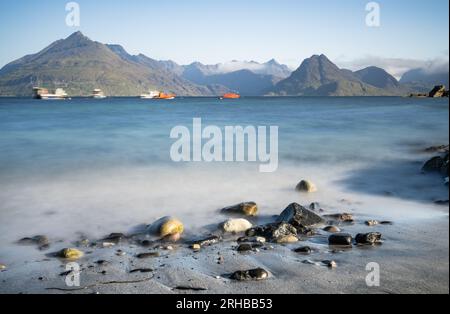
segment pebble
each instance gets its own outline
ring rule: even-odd
[[[0,264],[0,270],[4,270],[8,267],[6,265],[2,264]]]
[[[346,213],[338,213],[340,214],[336,214],[326,215],[323,217],[338,221],[345,222],[354,222],[354,217],[352,214]]]
[[[110,248],[116,245],[115,243],[111,242],[103,242],[102,245],[103,248]]]
[[[180,234],[181,235],[184,231],[184,226],[182,222],[176,218],[166,216],[156,221],[148,227],[148,231],[151,233],[155,234],[162,238],[166,237],[170,235]]]
[[[174,233],[176,234],[172,234],[165,236],[162,240],[165,242],[175,243],[178,242],[181,238],[181,234],[179,233]]]
[[[257,269],[248,270],[244,271],[238,271],[236,272],[231,275],[231,279],[237,280],[240,281],[264,280],[268,278],[269,277],[269,273],[265,270],[261,268],[257,268]]]
[[[372,245],[378,243],[382,242],[381,241],[382,234],[377,232],[370,232],[372,233],[362,234],[357,234],[355,238],[355,242],[359,244],[368,244]]]
[[[309,246],[303,246],[305,247],[300,247],[294,250],[294,252],[299,253],[305,254],[309,254],[313,251],[312,250]]]
[[[167,245],[164,249],[169,251],[173,251],[174,249],[174,247],[170,245],[168,247]]]
[[[159,257],[161,255],[157,252],[149,252],[147,253],[141,253],[136,255],[136,257],[140,259],[151,258]]]
[[[238,239],[237,242],[242,243],[242,242],[251,243],[264,243],[266,242],[266,238],[262,237],[242,237]]]
[[[299,241],[298,237],[293,235],[285,235],[287,236],[283,236],[276,239],[275,242],[279,244],[290,243],[295,243]]]
[[[81,251],[74,248],[66,248],[62,250],[57,254],[57,255],[62,258],[74,260],[78,259],[84,256],[84,253]]]
[[[256,216],[258,212],[258,207],[256,203],[254,202],[245,202],[233,206],[227,207],[222,209],[221,212],[225,214],[239,215],[250,216]]]
[[[379,225],[379,222],[375,220],[369,220],[364,223],[368,226],[374,226]]]
[[[201,249],[201,245],[199,244],[193,244],[192,246],[191,244],[191,249],[193,249],[195,251],[199,251]]]
[[[336,226],[328,226],[323,229],[323,230],[330,233],[338,233],[342,231]]]
[[[125,256],[126,254],[127,253],[121,250],[117,250],[119,251],[116,251],[116,255],[119,256]]]
[[[326,261],[322,261],[322,265],[323,264],[328,267],[331,268],[335,268],[337,267],[337,263],[335,261],[325,260]]]
[[[350,246],[352,243],[352,237],[350,234],[342,233],[337,233],[339,234],[334,234],[329,237],[328,240],[330,245],[337,245]]]
[[[253,251],[253,246],[251,244],[245,243],[244,244],[240,244],[237,249],[238,252],[244,252]]]
[[[221,237],[217,236],[211,236],[206,238],[195,242],[194,244],[197,244],[201,246],[201,247],[208,246],[215,244],[221,241]]]
[[[317,192],[317,187],[311,182],[307,180],[302,180],[301,183],[300,181],[296,187],[296,190],[301,192],[312,193]]]
[[[244,232],[252,228],[252,225],[248,220],[244,219],[230,219],[225,222],[221,224],[222,229],[224,232],[231,233],[237,233]]]

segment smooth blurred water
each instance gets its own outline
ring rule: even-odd
[[[291,202],[320,201],[340,210],[338,200],[348,197],[359,200],[362,205],[357,210],[370,212],[376,209],[382,214],[422,212],[425,203],[448,196],[448,188],[440,185],[441,177],[420,175],[421,164],[430,156],[420,152],[430,145],[448,144],[449,138],[449,99],[353,98],[245,98],[235,101],[222,101],[210,98],[181,98],[171,101],[157,101],[123,98],[99,100],[75,99],[68,101],[46,101],[0,98],[0,247],[23,236],[42,234],[58,237],[71,237],[77,232],[99,235],[115,231],[123,231],[139,223],[148,223],[162,215],[178,215],[192,228],[217,221],[216,208],[248,200],[257,201],[266,214],[278,213]],[[279,126],[280,170],[271,174],[260,174],[255,163],[173,163],[170,158],[170,130],[177,125],[191,126],[194,117],[202,118],[203,125]],[[319,187],[319,193],[312,196],[301,196],[292,189],[302,178],[312,179]]]

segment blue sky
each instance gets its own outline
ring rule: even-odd
[[[313,54],[324,53],[339,64],[350,68],[370,62],[413,63],[421,60],[448,59],[449,0],[377,0],[381,8],[381,26],[377,28],[367,27],[365,23],[366,14],[365,7],[369,1],[361,0],[153,0],[77,0],[81,8],[81,26],[77,28],[65,26],[66,13],[65,6],[68,1],[56,0],[16,0],[12,1],[1,0],[0,5],[0,67],[24,55],[37,52],[55,40],[66,37],[78,29],[90,38],[101,42],[122,44],[130,53],[143,53],[155,59],[171,59],[182,64],[198,61],[205,63],[217,63],[235,59],[265,61],[274,58],[293,67],[297,67],[303,59]]]

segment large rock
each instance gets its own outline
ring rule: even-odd
[[[222,209],[221,212],[225,214],[236,215],[252,216],[256,216],[258,211],[258,207],[256,203],[254,202],[246,202],[228,207]]]
[[[162,238],[172,235],[178,234],[182,234],[184,231],[184,227],[183,223],[179,220],[175,218],[166,216],[154,222],[153,224],[149,225],[147,229],[149,233],[156,235]]]
[[[448,97],[448,91],[447,91],[445,86],[443,85],[437,85],[430,91],[429,96],[430,97],[435,98]]]
[[[259,226],[249,229],[246,233],[247,236],[252,237],[258,236],[263,237],[271,241],[275,241],[280,238],[287,236],[297,236],[297,229],[293,226],[285,222],[280,222],[276,223],[273,223],[265,225]]]
[[[248,220],[244,219],[230,219],[221,224],[221,227],[224,232],[231,233],[237,233],[244,232],[252,228],[252,225]]]
[[[288,223],[297,228],[297,232],[302,233],[307,229],[319,225],[326,223],[320,216],[315,213],[296,203],[291,203],[279,216],[276,222],[284,222]]]

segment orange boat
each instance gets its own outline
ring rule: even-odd
[[[224,95],[223,94],[223,99],[239,99],[241,96],[239,94],[233,93],[228,93]]]
[[[158,99],[164,99],[166,100],[175,99],[176,95],[172,94],[166,94],[162,92],[159,94],[160,95],[155,98]]]

